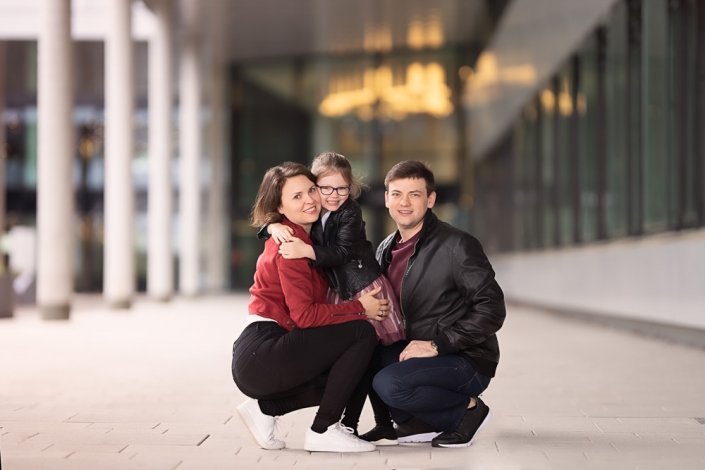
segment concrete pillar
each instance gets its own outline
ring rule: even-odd
[[[131,167],[134,150],[134,126],[133,122],[134,104],[133,46],[131,32],[131,0],[108,0],[108,28],[105,45],[105,128],[104,265],[104,297],[111,308],[130,308],[135,282],[135,270],[133,232],[134,216],[134,196]]]
[[[171,127],[172,101],[172,0],[158,0],[152,4],[156,18],[156,29],[149,43],[149,179],[148,202],[148,293],[154,300],[167,301],[173,294],[173,283],[172,236],[171,226],[172,216],[172,182],[171,177],[172,137]]]
[[[37,288],[38,303],[44,319],[68,319],[73,288],[73,252],[74,232],[72,170],[74,142],[75,138],[72,119],[73,93],[72,68],[71,15],[70,0],[41,0],[38,48],[38,171],[37,193],[38,257]]]
[[[225,140],[224,117],[226,100],[225,95],[225,86],[226,66],[224,54],[225,44],[226,13],[224,0],[212,0],[209,13],[210,51],[209,84],[208,88],[211,113],[211,120],[209,132],[210,180],[208,209],[207,254],[208,287],[211,292],[219,292],[226,288],[228,260],[229,261],[226,236],[227,218],[225,203],[226,199],[226,176],[228,172],[225,167]]]
[[[200,167],[201,141],[200,114],[199,37],[199,3],[195,0],[182,0],[182,19],[183,39],[180,64],[180,200],[180,292],[187,296],[194,296],[198,294],[200,286]]]

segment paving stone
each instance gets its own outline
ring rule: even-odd
[[[135,444],[165,446],[196,446],[203,442],[208,436],[201,434],[157,434],[135,433],[127,431],[117,431],[106,433],[105,430],[96,430],[96,432],[90,432],[86,429],[71,433],[55,433],[49,432],[39,433],[31,437],[32,443],[63,444],[75,444],[110,445],[121,445],[126,446],[130,444]]]
[[[496,376],[483,397],[493,411],[493,418],[471,447],[459,449],[434,449],[428,444],[381,447],[375,452],[360,454],[309,453],[303,450],[304,435],[315,415],[315,408],[297,411],[283,418],[278,435],[286,440],[288,448],[276,452],[257,448],[235,412],[245,397],[237,390],[230,375],[231,346],[240,331],[248,299],[245,294],[160,304],[138,300],[131,311],[117,314],[102,307],[102,300],[78,295],[72,319],[64,324],[41,321],[37,311],[23,307],[0,331],[0,356],[17,358],[0,362],[0,446],[4,468],[11,470],[153,469],[166,470],[255,468],[338,469],[551,469],[656,468],[705,469],[705,426],[692,418],[705,418],[705,373],[705,351],[690,349],[605,328],[568,320],[531,309],[511,307],[499,337],[503,356]],[[372,412],[367,404],[359,426],[363,433],[373,426]],[[654,387],[653,369],[659,369],[659,387]]]
[[[34,431],[26,431],[12,432],[2,430],[4,431],[0,431],[0,445],[2,445],[1,450],[5,445],[20,444],[26,441],[39,434],[38,432]]]
[[[40,423],[49,421],[56,422],[60,422],[65,421],[75,414],[75,412],[65,411],[49,412],[16,410],[18,411],[0,412],[0,425],[4,426],[3,423],[20,422],[31,422]]]
[[[54,459],[43,459],[30,456],[11,456],[7,459],[3,459],[4,465],[11,469],[18,468],[25,468],[35,470],[93,470],[97,469],[104,470],[172,470],[176,468],[179,462],[175,462],[165,459],[159,462],[151,462],[133,461],[122,459],[114,459],[105,455],[87,455],[71,454],[68,458]]]
[[[85,423],[46,422],[7,421],[4,421],[0,430],[0,435],[6,432],[29,430],[37,432],[67,432],[79,430],[89,426]]]
[[[94,422],[85,426],[86,429],[119,429],[123,430],[128,429],[133,431],[144,430],[150,431],[155,430],[162,424],[158,422]],[[69,425],[74,423],[65,423]]]

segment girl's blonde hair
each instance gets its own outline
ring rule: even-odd
[[[368,189],[368,185],[363,182],[360,178],[354,175],[349,161],[342,155],[332,152],[325,152],[318,155],[313,161],[311,165],[311,171],[315,176],[318,179],[333,172],[337,172],[341,174],[350,187],[350,196],[354,199],[360,196],[362,190]]]

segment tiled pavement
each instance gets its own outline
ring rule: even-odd
[[[274,468],[497,469],[589,468],[594,469],[705,469],[705,352],[512,306],[500,337],[502,358],[497,376],[484,396],[495,416],[471,447],[463,449],[435,449],[423,444],[382,448],[370,454],[312,454],[302,450],[304,433],[313,416],[313,410],[300,411],[284,418],[281,433],[289,446],[280,452],[257,449],[234,410],[243,398],[230,377],[231,344],[240,331],[248,298],[242,294],[158,304],[141,299],[129,312],[104,310],[99,298],[79,297],[70,322],[42,322],[34,310],[21,310],[14,319],[0,321],[0,456],[3,470],[50,469],[122,470],[137,469],[162,470]],[[366,409],[361,429],[372,427],[371,413]]]

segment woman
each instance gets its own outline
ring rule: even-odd
[[[314,422],[306,434],[304,448],[309,451],[362,452],[375,450],[375,446],[358,438],[339,422],[348,401],[368,365],[376,343],[376,332],[366,319],[383,320],[389,310],[389,301],[373,298],[379,288],[355,301],[336,305],[326,303],[328,284],[322,268],[312,268],[307,259],[284,259],[279,253],[279,246],[270,238],[257,262],[254,284],[250,290],[251,296],[246,327],[234,345],[232,370],[235,382],[240,390],[251,398],[238,407],[238,411],[256,442],[264,449],[282,449],[286,444],[274,437],[275,417],[306,407],[319,406]],[[295,236],[310,244],[310,228],[319,217],[321,206],[314,176],[304,165],[293,163],[285,163],[267,171],[259,189],[252,215],[252,226],[259,226],[279,222],[292,228]]]

